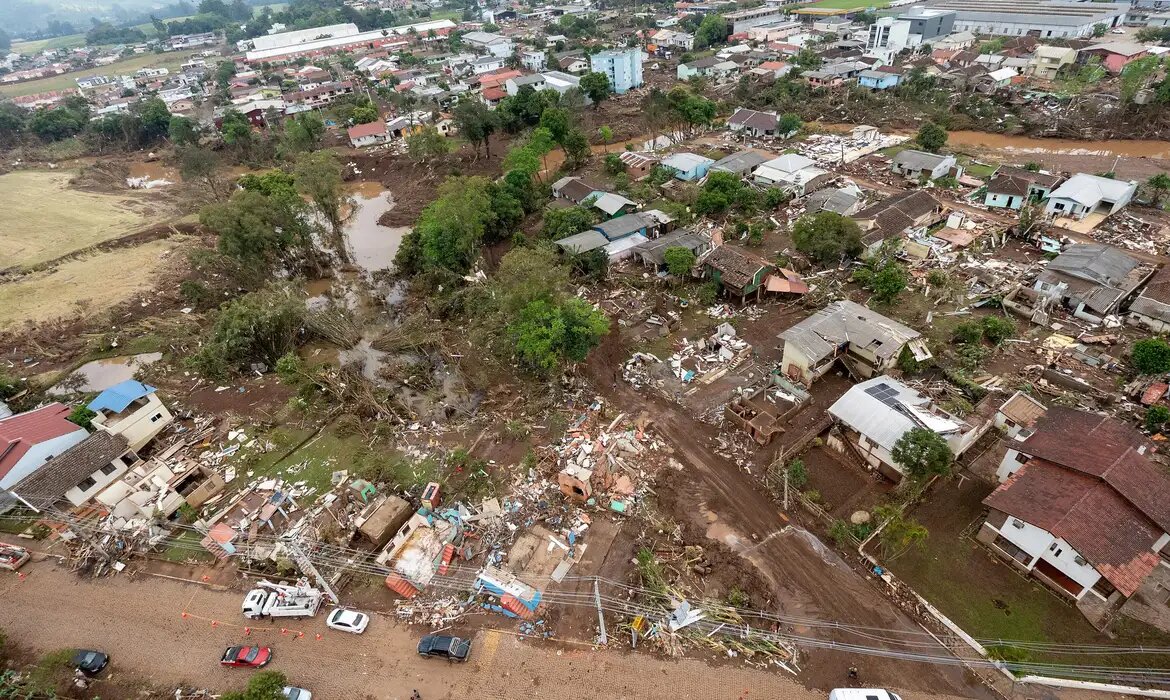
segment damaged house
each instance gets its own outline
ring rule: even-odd
[[[1128,318],[1131,323],[1147,328],[1157,333],[1164,333],[1170,330],[1170,265],[1162,268],[1154,275],[1138,297],[1130,305]]]
[[[426,587],[436,574],[445,573],[458,548],[462,546],[464,530],[457,513],[452,511],[437,513],[424,506],[419,508],[402,526],[385,549],[374,559],[377,564],[390,570],[385,580],[385,586],[407,598],[413,598],[421,590]]]
[[[944,177],[953,177],[957,179],[963,173],[954,156],[936,154],[910,149],[906,149],[895,155],[891,162],[891,170],[911,180],[918,180],[924,178],[928,180],[933,180]]]
[[[1034,291],[1054,303],[1058,300],[1077,317],[1093,323],[1100,323],[1104,317],[1116,313],[1121,303],[1135,292],[1153,272],[1151,267],[1143,265],[1119,249],[1101,244],[1073,244],[1050,262],[1034,282]]]
[[[158,397],[155,389],[136,380],[130,379],[117,384],[101,392],[86,406],[96,414],[91,422],[97,429],[125,436],[131,450],[141,450],[175,419]]]
[[[959,418],[936,405],[931,399],[887,376],[879,376],[852,387],[827,410],[842,428],[842,436],[831,436],[827,444],[843,452],[851,451],[873,469],[897,483],[907,475],[891,456],[895,444],[904,434],[915,428],[930,430],[944,439],[956,457],[964,453],[991,427],[992,421],[973,414],[966,419]]]
[[[102,431],[91,434],[84,440],[49,460],[41,467],[10,488],[16,497],[34,510],[46,509],[64,498],[73,506],[82,506],[139,462],[138,456],[131,450],[124,436]]]
[[[775,269],[774,265],[766,260],[737,246],[721,245],[713,250],[702,262],[704,269],[726,294],[739,297],[741,304],[746,301],[747,296],[754,293],[758,300],[764,290],[764,282],[768,274]]]
[[[1021,209],[1026,202],[1043,200],[1048,197],[1052,190],[1062,182],[1063,178],[1058,175],[1030,171],[1026,169],[1007,166],[1001,166],[995,172],[994,177],[987,183],[984,204],[989,207],[1000,208]]]
[[[1164,630],[1170,630],[1170,607],[1166,606],[1170,587],[1170,522],[1170,477],[1148,459],[1146,439],[1134,428],[1112,418],[1054,405],[1037,421],[1033,434],[1008,451],[996,475],[1002,484],[983,501],[990,510],[976,538],[1011,565],[1043,582],[1058,594],[1070,600],[1096,626],[1106,625],[1118,611]]]
[[[887,198],[873,204],[850,216],[862,230],[862,243],[871,254],[877,251],[886,240],[909,234],[924,234],[928,228],[945,218],[946,208],[925,190],[911,190]]]
[[[918,362],[932,357],[918,332],[855,302],[843,300],[829,305],[778,335],[784,343],[782,365],[784,375],[807,386],[830,370],[839,359],[855,377],[868,378],[883,373],[895,366],[903,351],[908,351]]]
[[[1136,194],[1137,182],[1129,182],[1093,175],[1079,173],[1074,175],[1050,193],[1045,209],[1048,215],[1080,221],[1091,215],[1099,215],[1102,219],[1124,208]]]

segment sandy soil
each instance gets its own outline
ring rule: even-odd
[[[469,663],[454,665],[418,658],[413,649],[423,632],[377,615],[364,635],[354,636],[326,629],[321,618],[290,622],[286,633],[278,623],[254,623],[247,633],[239,612],[239,594],[161,578],[81,580],[49,561],[25,565],[25,581],[7,573],[1,580],[0,627],[22,645],[42,652],[63,647],[96,647],[111,654],[110,675],[132,675],[159,685],[179,683],[222,690],[244,687],[250,671],[221,667],[217,660],[225,647],[236,644],[260,644],[274,648],[272,668],[286,673],[290,682],[309,689],[321,700],[365,698],[404,699],[416,688],[426,700],[475,698],[556,699],[637,698],[641,700],[780,698],[787,700],[824,700],[826,689],[806,690],[786,675],[727,665],[711,666],[699,660],[670,661],[643,654],[625,654],[595,649],[590,645],[534,644],[505,630],[476,633]],[[955,700],[971,696],[928,691],[903,697]]]

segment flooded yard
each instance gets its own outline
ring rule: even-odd
[[[374,192],[368,187],[363,187],[353,197],[355,209],[345,226],[346,241],[352,255],[353,262],[369,274],[392,269],[394,257],[403,238],[410,229],[409,227],[391,227],[383,226],[378,223],[380,217],[394,207],[393,195],[387,191]]]
[[[115,357],[92,361],[81,366],[62,381],[47,391],[50,395],[61,396],[73,393],[88,393],[101,391],[129,379],[133,379],[140,368],[156,362],[162,358],[162,353],[155,352],[136,355]]]

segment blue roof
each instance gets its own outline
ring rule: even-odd
[[[105,409],[118,413],[122,411],[134,401],[155,392],[156,388],[143,384],[136,380],[130,379],[108,388],[103,391],[88,404],[89,409],[96,412]]]

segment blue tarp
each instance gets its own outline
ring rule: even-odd
[[[89,409],[96,412],[105,409],[117,413],[122,411],[134,401],[155,392],[156,388],[143,384],[136,380],[130,379],[110,387],[103,391],[92,401],[88,405]]]

